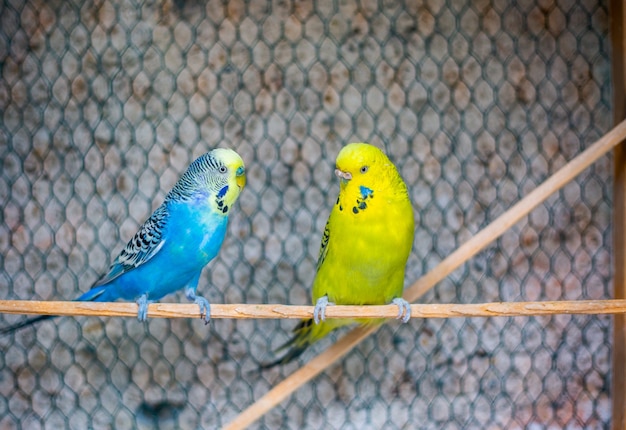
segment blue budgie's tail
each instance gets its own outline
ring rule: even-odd
[[[85,301],[83,302],[92,301],[103,301],[101,297],[106,290],[109,285],[104,285],[100,286],[96,286],[92,288],[74,300],[75,301]]]
[[[4,336],[17,331],[21,329],[40,322],[46,320],[51,319],[55,317],[54,315],[41,315],[36,317],[28,319],[16,324],[0,329],[0,336]],[[98,299],[104,292],[107,286],[99,286],[91,289],[74,300],[75,301],[98,301]]]
[[[55,317],[51,315],[42,315],[37,317],[28,319],[19,323],[0,329],[0,336],[6,335],[12,333],[21,329],[45,320]]]

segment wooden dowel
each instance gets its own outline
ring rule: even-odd
[[[469,240],[406,290],[404,296],[408,301],[412,302],[418,299],[435,285],[483,249],[550,196],[626,138],[626,121],[622,121],[605,135],[569,162],[529,194]],[[362,340],[378,329],[376,327],[356,328],[347,335],[340,339],[328,351],[332,350],[333,354],[322,353],[280,383],[244,411],[224,428],[235,429],[245,428],[297,389],[328,367],[336,360],[344,355]]]
[[[510,317],[567,314],[615,314],[626,313],[626,300],[616,300],[547,301],[531,302],[506,302],[471,304],[411,304],[412,318],[501,317]],[[137,304],[122,302],[113,303],[46,301],[0,300],[0,313],[13,314],[71,316],[137,317]],[[298,319],[311,318],[314,307],[271,304],[258,305],[254,304],[212,304],[212,318],[219,319]],[[397,305],[371,306],[328,306],[326,314],[327,319],[340,318],[367,318],[376,319],[381,318],[394,319],[397,315]],[[199,318],[198,305],[192,304],[161,303],[149,305],[148,318]]]

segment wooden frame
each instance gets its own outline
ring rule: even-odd
[[[626,149],[623,143],[614,149],[613,218],[614,247],[613,251],[614,259],[614,295],[616,299],[626,298]],[[626,116],[626,9],[623,0],[612,0],[610,4],[610,27],[612,51],[613,110],[615,124],[623,120]],[[614,322],[612,371],[612,403],[613,417],[612,426],[613,430],[621,430],[626,429],[626,314],[620,314],[614,316]]]

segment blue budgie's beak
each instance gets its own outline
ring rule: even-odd
[[[245,169],[242,165],[237,169],[236,174],[236,183],[240,190],[244,188],[246,181]]]

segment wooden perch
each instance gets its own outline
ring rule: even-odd
[[[617,314],[626,313],[626,300],[588,300],[584,301],[507,302],[472,304],[411,304],[412,318],[501,317],[510,317],[567,314]],[[119,302],[114,303],[45,301],[0,300],[0,313],[16,314],[73,316],[136,317],[138,308],[135,303]],[[211,307],[213,319],[299,319],[312,318],[314,306],[299,306],[272,304],[213,304]],[[337,306],[328,306],[326,313],[326,318],[385,318],[394,319],[397,315],[398,309],[396,305],[373,306]],[[148,318],[200,318],[198,306],[194,304],[157,303],[148,305]]]

